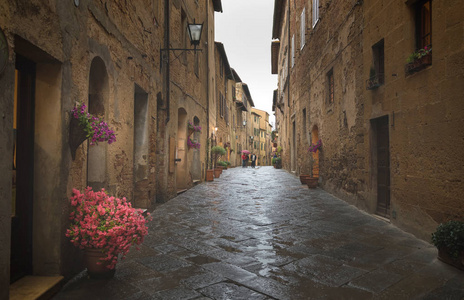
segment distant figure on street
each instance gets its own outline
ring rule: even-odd
[[[253,154],[255,153],[251,154],[251,167],[254,168],[255,168],[256,164],[256,158],[257,158],[255,154]]]
[[[246,168],[246,161],[247,157],[244,152],[241,157],[242,159],[242,168]]]
[[[248,166],[249,156],[250,155],[246,154],[246,160],[245,167],[247,167]]]

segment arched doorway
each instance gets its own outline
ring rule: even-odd
[[[109,89],[108,76],[105,64],[100,57],[95,57],[92,61],[90,69],[89,80],[88,109],[89,113],[95,116],[103,118],[106,116],[106,108],[109,96]],[[106,187],[106,143],[100,143],[97,145],[91,145],[89,140],[87,167],[87,185],[96,190]]]
[[[193,153],[192,168],[192,174],[193,180],[201,180],[202,176],[201,175],[201,170],[200,149],[192,149]],[[196,131],[193,133],[193,137],[192,137],[194,142],[199,143],[200,141],[200,137],[201,133]],[[194,126],[200,126],[200,122],[199,118],[195,116],[193,119],[193,122]]]
[[[315,177],[319,177],[319,152],[320,150],[315,151],[317,152],[312,152],[312,156],[313,160],[311,171],[312,171],[312,176]],[[312,130],[311,135],[311,141],[313,145],[317,143],[319,139],[318,129],[319,128],[315,125]]]
[[[187,111],[183,108],[178,108],[178,126],[177,135],[176,160],[176,187],[178,191],[186,189],[188,187],[188,183],[187,160],[187,124]]]

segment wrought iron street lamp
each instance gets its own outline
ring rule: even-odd
[[[203,24],[196,24],[194,18],[194,23],[192,24],[188,24],[187,28],[188,30],[189,37],[192,45],[194,45],[194,49],[196,49],[196,46],[198,46],[200,42]]]

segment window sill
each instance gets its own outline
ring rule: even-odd
[[[431,65],[432,65],[432,55],[428,54],[412,62],[405,65],[405,70],[406,76],[408,76],[420,71],[426,68]]]

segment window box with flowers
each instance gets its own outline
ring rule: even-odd
[[[405,71],[406,75],[410,75],[419,71],[423,69],[432,64],[432,48],[429,46],[425,46],[424,48],[412,53],[407,59],[407,63],[405,66]]]
[[[70,239],[72,244],[81,249],[85,250],[84,259],[89,276],[96,278],[107,278],[113,276],[115,267],[120,255],[122,260],[132,245],[140,245],[148,231],[146,223],[150,217],[148,214],[147,220],[142,214],[142,210],[133,208],[126,198],[119,199],[108,195],[104,189],[97,192],[92,191],[88,186],[82,194],[78,189],[73,189],[73,194],[70,198],[72,209],[69,217],[72,222],[66,232],[66,236]]]
[[[77,149],[85,140],[90,139],[90,145],[98,144],[98,142],[107,142],[110,144],[116,141],[116,136],[113,130],[109,128],[108,124],[98,117],[92,115],[86,111],[86,105],[82,103],[77,103],[71,111],[70,129],[69,143],[73,160],[75,159],[75,154]]]

